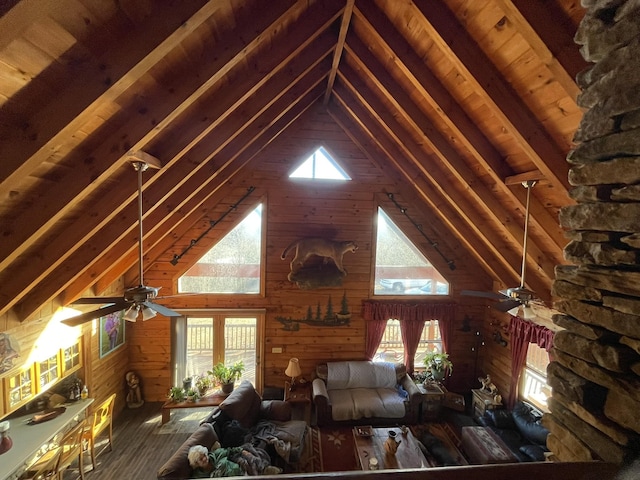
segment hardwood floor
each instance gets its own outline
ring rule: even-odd
[[[161,403],[145,403],[142,407],[135,409],[125,409],[114,422],[113,443],[113,451],[102,450],[106,443],[102,435],[97,445],[99,453],[96,470],[92,472],[89,455],[85,454],[85,480],[111,480],[115,479],[126,480],[155,480],[157,470],[195,430],[200,422],[209,412],[208,408],[186,409],[172,412],[170,421],[160,427],[160,417]],[[64,480],[74,480],[80,477],[77,468],[71,468],[64,474]]]

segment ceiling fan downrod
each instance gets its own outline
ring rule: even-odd
[[[144,284],[143,277],[143,208],[142,185],[142,173],[148,169],[148,163],[141,161],[132,161],[132,166],[137,172],[138,203],[138,223],[139,237],[138,244],[139,266],[139,285],[141,288]]]
[[[538,181],[532,180],[526,181],[521,183],[527,190],[525,213],[524,235],[523,246],[523,250],[521,272],[521,276],[520,289],[525,289],[526,260],[527,250],[528,236],[529,218],[530,198],[531,190]]]

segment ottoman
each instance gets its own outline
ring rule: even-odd
[[[518,463],[519,461],[504,442],[490,429],[486,427],[478,427],[464,426],[461,432],[461,445],[471,464],[487,464],[510,463]]]

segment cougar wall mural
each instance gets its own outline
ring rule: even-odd
[[[289,281],[297,283],[300,288],[312,288],[322,286],[341,286],[342,278],[348,274],[343,263],[344,254],[348,252],[355,253],[359,246],[353,241],[336,241],[323,238],[303,238],[293,242],[285,248],[281,256],[282,260],[286,259],[290,252],[295,249],[295,254],[290,264],[290,272],[288,276]],[[312,261],[313,257],[321,258],[321,261]]]

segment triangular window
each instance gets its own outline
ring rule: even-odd
[[[415,246],[411,241],[380,207],[378,213],[375,267],[375,278],[374,295],[449,295],[449,284],[422,253]]]
[[[260,205],[215,245],[194,265],[178,280],[178,293],[215,293],[254,294],[260,293],[261,276],[262,224],[262,205]]]
[[[344,180],[352,180],[349,176],[329,153],[322,147],[320,147],[290,174],[290,178],[321,179]]]

